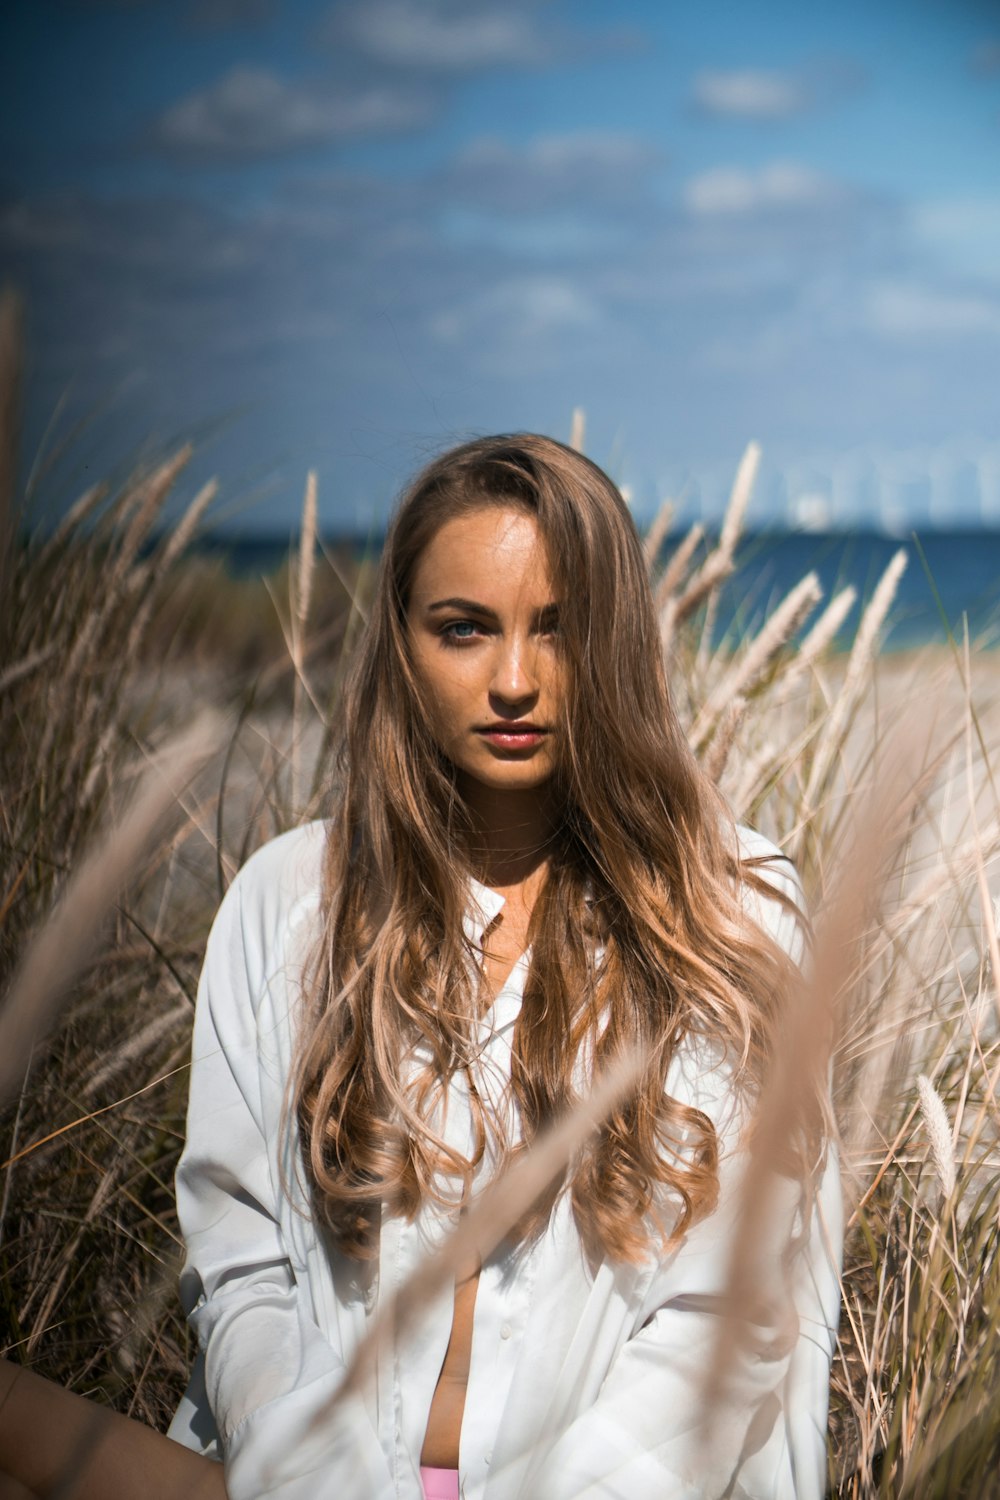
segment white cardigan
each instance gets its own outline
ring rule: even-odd
[[[370,1389],[325,1411],[353,1351],[380,1304],[452,1225],[447,1215],[427,1208],[412,1225],[385,1216],[377,1266],[362,1268],[326,1244],[310,1214],[293,1143],[281,1126],[302,958],[316,929],[325,825],[313,824],[277,838],[250,859],[225,896],[209,939],[195,1020],[187,1142],[177,1172],[178,1213],[187,1248],[180,1293],[202,1351],[170,1434],[183,1443],[224,1460],[229,1500],[419,1500],[419,1451],[451,1327],[451,1289],[427,1308],[418,1327],[383,1353]],[[460,1479],[465,1500],[671,1500],[727,1496],[814,1500],[823,1493],[828,1378],[839,1307],[838,1263],[842,1233],[839,1178],[832,1150],[790,1290],[798,1321],[789,1338],[787,1315],[740,1356],[708,1441],[700,1429],[699,1397],[716,1335],[742,1163],[738,1119],[723,1062],[693,1042],[682,1048],[669,1069],[667,1089],[711,1116],[720,1137],[720,1203],[671,1255],[637,1267],[605,1262],[594,1273],[585,1260],[564,1197],[532,1248],[497,1252],[482,1267],[474,1316],[471,1367],[461,1438]],[[527,968],[523,956],[482,1023],[481,1087],[496,1091],[508,1075],[511,1041]],[[796,959],[802,951],[797,921],[777,902],[750,898],[756,917]],[[466,926],[474,941],[503,905],[502,896],[474,883]],[[451,1085],[445,1130],[458,1143],[469,1137],[468,1096],[458,1074]],[[773,1213],[779,1246],[801,1220],[790,1199]],[[800,887],[784,860],[767,877],[795,900]],[[778,854],[762,836],[740,830],[743,853]]]

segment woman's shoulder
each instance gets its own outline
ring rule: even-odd
[[[741,894],[744,911],[798,963],[803,955],[808,922],[803,888],[797,869],[789,857],[765,835],[745,825],[736,825],[738,855],[744,872]]]
[[[252,854],[232,880],[220,909],[220,918],[229,911],[245,928],[264,933],[286,927],[298,912],[314,908],[319,902],[328,823],[317,820],[298,826],[271,839]]]
[[[314,820],[292,828],[272,838],[256,849],[239,870],[234,882],[241,883],[244,898],[254,890],[272,888],[276,885],[286,887],[316,876],[321,869],[329,823],[324,820]]]
[[[291,830],[267,842],[252,855],[233,878],[213,922],[206,948],[202,980],[216,1024],[230,1039],[242,1033],[256,1014],[274,979],[299,963],[307,948],[320,904],[326,825],[318,821]]]
[[[739,858],[744,865],[755,872],[775,890],[801,904],[802,888],[797,870],[791,858],[765,835],[747,825],[737,824],[735,828]]]

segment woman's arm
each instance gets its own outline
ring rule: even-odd
[[[395,1493],[387,1463],[361,1400],[343,1403],[327,1416],[325,1409],[341,1382],[345,1362],[314,1321],[305,1291],[298,1286],[280,1226],[280,1183],[276,1181],[274,1144],[266,1139],[256,1013],[267,981],[292,956],[269,951],[269,945],[287,940],[287,913],[274,913],[276,883],[289,881],[289,856],[302,846],[292,834],[284,851],[268,845],[238,876],[222,904],[210,936],[198,996],[193,1044],[187,1142],[177,1172],[178,1214],[188,1253],[180,1284],[182,1298],[204,1354],[205,1389],[221,1442],[229,1500],[252,1500],[264,1494],[283,1500],[316,1500],[327,1493],[338,1494],[348,1475],[352,1492],[376,1498]],[[285,1080],[265,1077],[263,1087],[280,1092]]]

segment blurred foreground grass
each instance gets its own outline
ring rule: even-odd
[[[204,489],[167,531],[157,529],[166,496],[183,483],[185,452],[113,495],[91,491],[53,535],[15,547],[9,432],[3,470],[8,476],[0,618],[0,983],[4,988],[99,831],[120,819],[140,770],[203,700],[223,708],[228,726],[221,755],[184,785],[178,815],[118,899],[105,943],[78,973],[57,1026],[26,1056],[0,1130],[0,1346],[44,1374],[163,1427],[185,1383],[193,1349],[176,1304],[177,1238],[171,1179],[183,1136],[189,1035],[200,954],[220,893],[249,852],[276,831],[323,811],[342,672],[364,610],[369,569],[322,556],[316,542],[314,482],[307,486],[300,551],[268,585],[234,583],[186,551],[213,493]],[[904,828],[885,856],[839,983],[836,1103],[849,1222],[840,1346],[832,1375],[830,1485],[841,1496],[1000,1494],[998,1032],[1000,959],[992,894],[1000,828],[991,770],[997,667],[963,648],[882,664],[877,645],[902,563],[894,563],[864,610],[848,589],[827,602],[808,576],[733,653],[710,646],[719,586],[732,573],[758,454],[751,445],[737,476],[725,527],[711,549],[696,531],[665,559],[666,510],[645,539],[674,691],[693,745],[742,818],[771,835],[798,861],[816,914],[830,901],[860,819],[902,715],[917,703],[925,711],[908,722]],[[829,646],[847,618],[858,622],[851,655],[831,657]],[[8,391],[15,357],[9,340],[0,355]]]

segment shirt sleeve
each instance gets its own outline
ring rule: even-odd
[[[204,1390],[220,1438],[228,1500],[306,1500],[362,1493],[376,1500],[395,1493],[386,1459],[362,1401],[352,1399],[327,1409],[343,1378],[345,1361],[313,1319],[308,1296],[300,1287],[281,1231],[275,1145],[265,1138],[256,1014],[271,962],[260,921],[248,921],[244,901],[249,865],[228,891],[210,935],[198,995],[193,1043],[187,1140],[177,1171],[177,1205],[187,1253],[180,1294],[202,1350]]]
[[[721,1158],[718,1207],[690,1231],[656,1279],[657,1303],[641,1328],[621,1348],[595,1402],[560,1435],[536,1472],[532,1491],[551,1500],[715,1500],[728,1495],[757,1500],[819,1500],[826,1487],[826,1427],[829,1375],[839,1314],[842,1207],[837,1152],[832,1141],[808,1206],[798,1183],[776,1177],[768,1201],[768,1233],[754,1251],[753,1281],[761,1295],[752,1320],[736,1328],[718,1404],[705,1421],[706,1374],[715,1359],[726,1306],[732,1247],[738,1241],[743,1188],[748,1159],[741,1145],[737,1111],[722,1109],[718,1116]],[[746,903],[751,914],[799,964],[804,956],[803,925],[785,904],[751,894]],[[792,865],[785,861],[764,876],[798,905],[802,894]]]

